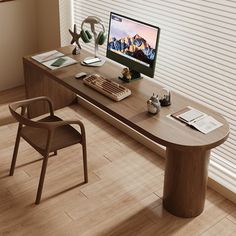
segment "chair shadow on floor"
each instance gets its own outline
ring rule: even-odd
[[[2,126],[9,125],[17,122],[16,121],[13,117],[12,118],[9,113],[9,116],[5,117],[2,117],[0,120],[0,128]]]
[[[15,169],[17,169],[28,165],[33,164],[39,161],[41,161],[45,158],[41,157],[39,158],[26,163],[21,164],[16,166]],[[53,153],[49,155],[49,158],[51,158],[55,156],[57,156]]]
[[[109,219],[98,226],[96,236],[110,235],[115,236],[128,236],[132,235],[139,236],[149,235],[147,236],[186,235],[201,235],[211,229],[215,225],[219,222],[219,212],[221,212],[222,216],[228,215],[232,213],[235,209],[234,204],[228,200],[223,198],[220,194],[216,193],[214,190],[208,189],[206,199],[206,203],[204,211],[200,215],[196,217],[188,218],[183,218],[175,216],[170,213],[163,208],[162,199],[160,198],[151,202],[143,207],[143,208],[139,206],[140,209],[134,210],[134,214],[132,215],[125,218],[125,214],[121,218],[122,213],[116,216],[112,220]],[[112,227],[105,228],[108,224]],[[215,215],[215,217],[211,216]],[[221,233],[223,234],[223,230]]]
[[[41,201],[41,203],[45,202],[58,196],[60,196],[68,192],[78,188],[79,187],[80,187],[86,184],[86,182],[84,181],[80,183],[70,187],[68,187],[65,189],[53,194],[49,196],[44,197]],[[31,204],[34,205],[36,204]]]

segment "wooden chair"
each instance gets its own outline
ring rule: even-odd
[[[16,162],[20,139],[20,137],[24,138],[28,143],[44,157],[43,160],[36,198],[35,205],[40,203],[48,159],[50,153],[57,154],[57,150],[79,143],[82,145],[83,158],[84,180],[86,184],[88,181],[87,160],[86,143],[85,130],[84,126],[82,122],[78,120],[74,120],[64,121],[58,117],[54,115],[52,101],[47,97],[39,97],[25,100],[12,103],[9,106],[10,111],[14,118],[19,122],[13,156],[10,171],[10,176],[14,175],[14,171]],[[37,102],[42,102],[46,103],[49,107],[50,115],[36,121],[28,118],[28,110],[29,106],[33,106]],[[69,124],[76,124],[80,126],[81,133],[75,129]]]

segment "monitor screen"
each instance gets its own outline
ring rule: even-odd
[[[108,37],[107,52],[107,57],[116,61],[130,68],[129,69],[137,71],[146,75],[152,77],[154,76],[156,60],[158,42],[160,30],[158,27],[145,23],[139,21],[134,19],[111,12],[110,17],[109,33]]]

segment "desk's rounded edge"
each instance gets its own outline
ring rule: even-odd
[[[134,124],[130,124],[130,126],[140,133],[147,137],[151,140],[159,144],[169,148],[180,150],[192,151],[197,150],[203,150],[203,151],[212,149],[224,143],[227,139],[230,133],[229,123],[228,123],[222,115],[218,114],[217,116],[219,119],[219,115],[221,117],[220,121],[224,124],[220,127],[213,131],[208,134],[201,134],[204,135],[210,135],[216,137],[213,139],[211,138],[209,142],[203,142],[196,144],[193,145],[180,142],[171,142],[170,140],[159,137],[150,133],[138,126],[134,127],[136,126]],[[193,131],[195,132],[199,132],[201,131],[195,130]],[[187,129],[191,129],[190,127],[186,127]]]
[[[160,127],[156,126],[156,132],[147,132],[140,127],[141,133],[145,133],[145,136],[147,136],[153,141],[170,148],[174,148],[180,150],[194,150],[198,149],[207,150],[214,148],[220,145],[226,141],[229,135],[230,131],[229,123],[228,122],[223,115],[209,107],[196,101],[191,100],[183,95],[176,92],[172,92],[173,97],[173,104],[165,109],[162,114],[162,108],[159,116],[153,116],[157,120],[164,119],[162,127],[160,125],[161,130],[157,129]],[[169,117],[172,113],[182,109],[190,105],[197,109],[214,118],[218,121],[222,123],[223,125],[208,133],[209,134],[204,134],[197,130],[185,125],[179,121]],[[163,132],[163,128],[166,124],[169,129],[174,128],[172,132],[173,137],[173,138],[168,135],[169,130],[167,130],[167,135]],[[189,135],[193,135],[193,140]],[[173,132],[176,131],[176,136]],[[159,130],[161,132],[158,134]],[[136,125],[139,126],[139,124]],[[187,138],[190,137],[190,139]]]
[[[224,143],[227,139],[229,135],[229,131],[225,136],[218,140],[214,142],[209,143],[204,145],[192,145],[180,144],[168,142],[160,139],[158,143],[166,147],[173,149],[191,151],[197,150],[201,150],[203,151],[212,149]]]

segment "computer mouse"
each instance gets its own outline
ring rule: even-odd
[[[80,72],[74,75],[76,76],[73,76],[77,79],[82,79],[86,77],[87,75],[87,73],[85,72]]]

